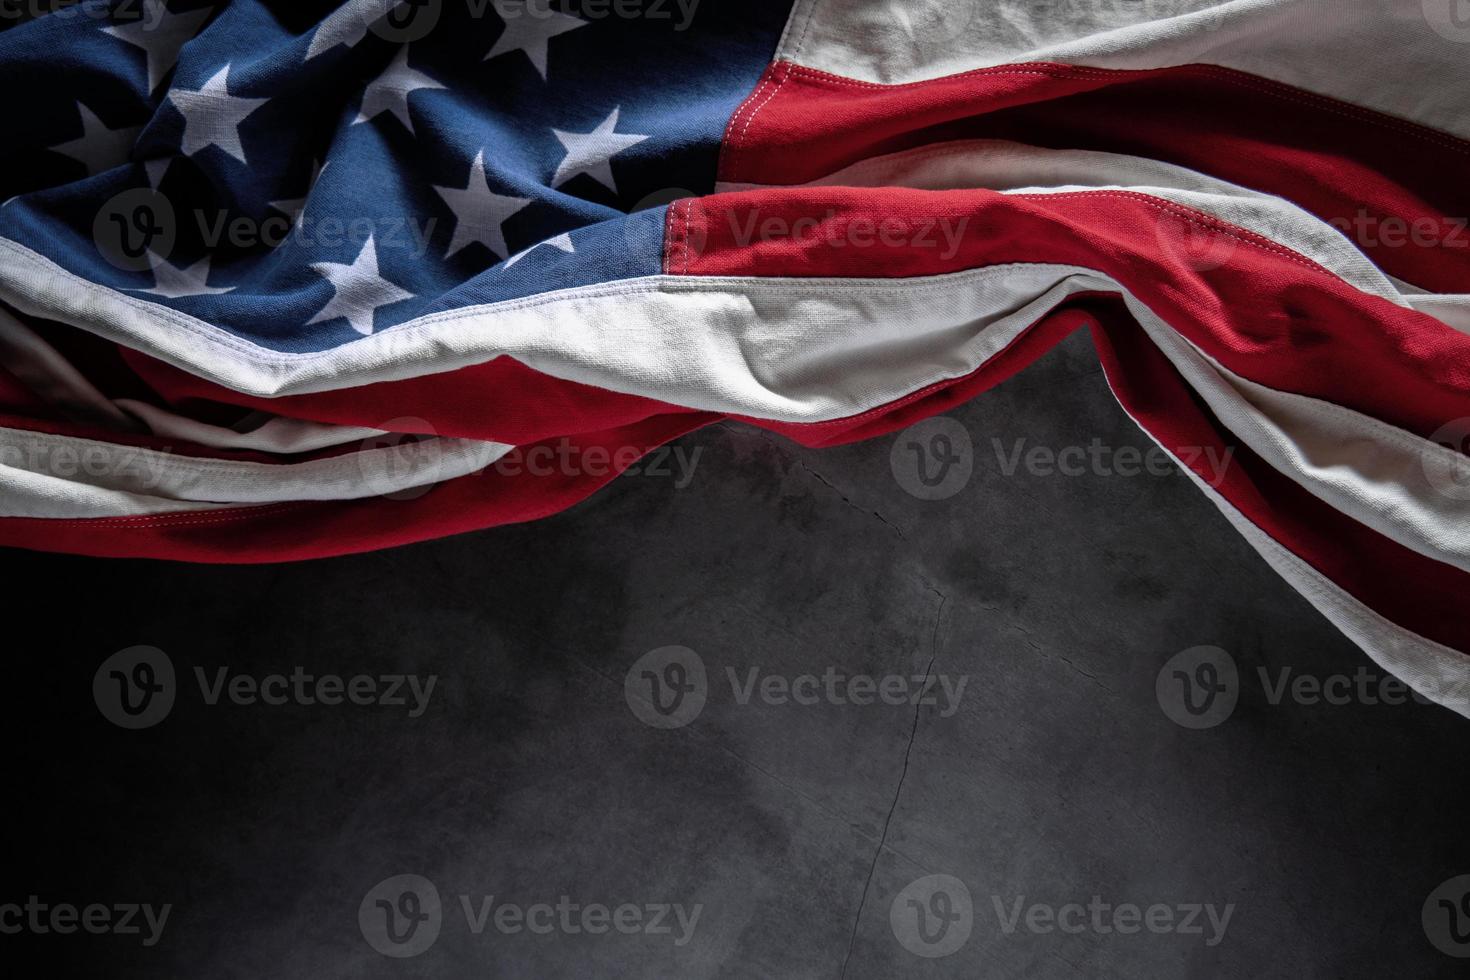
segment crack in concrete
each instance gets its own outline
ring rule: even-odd
[[[840,977],[845,978],[856,940],[866,902],[878,861],[885,847],[892,819],[898,805],[909,768],[912,749],[916,738],[922,706],[916,705],[910,733],[905,749],[901,771],[885,821],[866,876],[859,904],[853,918],[852,928],[842,966]],[[931,637],[931,656],[926,667],[924,680],[926,687],[939,651],[939,634],[947,596],[930,586],[930,590],[941,596]]]
[[[860,513],[873,517],[890,528],[904,541],[908,541],[906,533],[902,528],[876,510],[864,507],[856,503],[826,477],[761,431],[760,436],[763,441],[782,452],[784,457],[812,478],[834,492],[844,504]]]
[[[1117,697],[1117,691],[1102,680],[1100,676],[1088,672],[1066,657],[1059,654],[1055,657],[1076,673],[1090,680],[1105,691],[1111,696]]]
[[[1006,628],[1022,634],[1026,643],[1030,648],[1043,655],[1061,662],[1074,672],[1088,679],[1111,695],[1117,697],[1117,692],[1102,680],[1100,676],[1089,672],[1078,665],[1070,659],[1060,654],[1050,654],[1038,643],[1032,639],[1032,631],[1019,623],[1014,621],[1006,624]]]
[[[1071,668],[1077,673],[1085,677],[1095,681],[1099,680],[1098,676],[1083,669],[1068,658],[1058,655],[1058,659]]]
[[[706,744],[748,769],[757,773],[784,789],[816,810],[847,827],[858,836],[873,843],[881,850],[885,846],[882,840],[862,831],[858,826],[858,821],[854,816],[836,810],[748,758],[722,744],[712,736],[697,729],[695,725],[691,724],[673,730],[684,736]],[[614,677],[573,655],[564,654],[567,660],[587,672],[621,691],[624,689],[622,682]],[[921,870],[927,870],[918,860],[892,847],[886,847],[889,852]]]

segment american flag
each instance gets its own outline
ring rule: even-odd
[[[1275,569],[1382,666],[1466,715],[1470,593],[1470,5],[1456,0],[87,0],[22,16],[0,35],[6,137],[0,155],[0,544],[87,554],[236,562],[296,559],[378,548],[548,515],[587,497],[646,452],[698,427],[729,418],[817,447],[883,436],[945,411],[1020,371],[1072,332],[1088,330],[1116,399]],[[531,466],[550,452],[577,465]]]

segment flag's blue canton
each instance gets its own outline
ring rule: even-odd
[[[723,128],[772,55],[789,6],[760,0],[700,0],[687,24],[678,0],[588,3],[581,18],[572,0],[521,12],[512,0],[419,0],[419,17],[438,12],[433,29],[404,16],[368,31],[362,24],[399,0],[350,0],[340,6],[289,0],[237,0],[217,10],[198,0],[91,0],[0,34],[0,82],[11,95],[5,109],[8,138],[0,153],[0,237],[19,243],[81,277],[145,302],[169,306],[271,348],[300,352],[327,349],[425,314],[659,272],[665,201],[712,187]],[[643,17],[596,16],[618,8],[642,10]]]

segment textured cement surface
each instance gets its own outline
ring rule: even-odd
[[[735,425],[693,434],[680,447],[703,450],[687,487],[657,476],[629,477],[556,519],[378,554],[283,567],[216,568],[2,553],[12,640],[4,722],[7,790],[1,901],[172,904],[156,946],[125,935],[0,935],[0,957],[44,956],[40,977],[1025,977],[1463,977],[1465,964],[1430,945],[1420,911],[1435,886],[1469,870],[1465,720],[1425,705],[1271,703],[1256,671],[1350,675],[1368,661],[1267,568],[1183,476],[1005,476],[992,444],[1149,446],[1111,401],[1085,338],[1077,338],[1030,370],[957,412],[977,446],[971,483],[948,501],[919,501],[890,472],[889,440],[818,453]],[[207,703],[194,672],[265,675],[301,667],[312,674],[436,674],[428,708]],[[476,910],[542,902],[701,906],[691,934],[510,933],[466,919],[460,895]],[[763,676],[929,674],[967,682],[955,705],[782,704],[738,696],[752,666]],[[1085,903],[1234,906],[1224,937],[1180,933],[1005,930],[1014,905]],[[130,732],[108,722],[93,699],[92,677],[109,654],[138,643],[164,650],[178,673],[176,704],[157,726]],[[1162,711],[1155,678],[1174,653],[1206,643],[1230,652],[1243,677],[1234,715],[1213,729],[1187,730]],[[704,709],[682,728],[650,728],[631,709],[624,678],[643,654],[673,644],[695,650],[708,674]],[[358,910],[380,881],[404,873],[431,880],[443,901],[437,939],[417,956],[390,959],[370,946]],[[932,874],[958,878],[970,893],[971,933],[950,956],[916,956],[905,887]]]

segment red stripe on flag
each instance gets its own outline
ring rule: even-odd
[[[1470,337],[1431,317],[1364,293],[1295,251],[1192,209],[1146,195],[1114,191],[1009,196],[989,191],[932,191],[812,187],[716,195],[683,203],[669,242],[670,263],[689,275],[899,278],[938,274],[1009,263],[1050,263],[1091,268],[1114,278],[1188,339],[1239,375],[1275,388],[1332,401],[1426,437],[1453,419],[1470,417]],[[950,251],[934,229],[945,223],[966,225]],[[931,247],[913,247],[916,234],[933,235]]]
[[[731,120],[720,179],[769,184],[804,183],[868,157],[950,140],[982,138],[1004,139],[1044,147],[1107,151],[1168,162],[1288,199],[1341,228],[1388,273],[1433,291],[1462,293],[1470,279],[1470,184],[1461,177],[1470,166],[1470,142],[1431,128],[1235,70],[1202,64],[1147,70],[1113,70],[1040,63],[1004,65],[912,84],[882,85],[851,80],[783,62],[769,68],[761,97]]]

